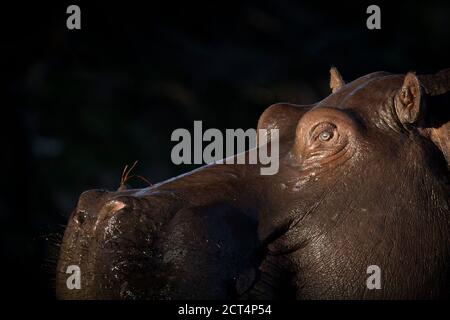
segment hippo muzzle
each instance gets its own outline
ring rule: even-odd
[[[61,255],[58,267],[60,276],[65,277],[66,268],[70,265],[76,265],[80,267],[81,273],[81,289],[70,291],[70,298],[124,298],[131,293],[127,286],[133,285],[123,279],[133,279],[129,275],[135,271],[143,272],[142,262],[151,261],[150,257],[146,255],[146,249],[152,246],[158,225],[162,223],[164,208],[159,208],[156,202],[153,207],[145,198],[135,196],[128,192],[113,193],[100,190],[91,190],[83,193],[80,198],[76,209],[71,216],[68,227],[72,231],[64,236],[64,254]],[[62,280],[57,289],[63,296],[67,289],[66,284]],[[115,290],[120,281],[120,291]]]
[[[76,208],[70,217],[64,238],[58,265],[57,288],[57,297],[72,299],[138,299],[214,298],[219,299],[236,298],[243,290],[238,276],[257,265],[260,254],[256,220],[250,211],[245,211],[237,199],[234,204],[224,200],[236,195],[227,194],[227,189],[232,190],[231,181],[237,179],[227,170],[227,178],[219,184],[206,183],[210,171],[221,170],[221,166],[210,168],[166,185],[158,185],[142,190],[127,190],[111,192],[100,190],[86,191],[81,195]],[[67,268],[72,265],[79,266],[81,277],[80,289],[69,290],[67,286]]]

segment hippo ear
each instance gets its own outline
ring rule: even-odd
[[[450,68],[439,71],[437,74],[431,75],[423,75],[419,76],[420,81],[427,94],[432,96],[441,95],[450,91]]]
[[[395,100],[395,108],[398,118],[402,124],[412,124],[417,123],[423,111],[422,99],[422,90],[419,79],[417,77],[414,73],[410,72],[405,76],[403,84],[400,90],[396,95]]]
[[[344,85],[345,85],[345,82],[339,72],[335,67],[332,67],[330,70],[330,88],[332,89],[332,93],[336,92],[338,90]]]
[[[426,103],[427,107],[425,114],[423,128],[420,128],[422,133],[433,141],[436,146],[440,149],[450,167],[450,68],[441,71],[433,75],[421,75],[419,78],[421,85],[426,94]]]
[[[447,122],[439,127],[430,129],[428,135],[430,139],[434,142],[436,146],[440,149],[444,156],[450,169],[450,121]]]

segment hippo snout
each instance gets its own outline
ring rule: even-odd
[[[109,191],[93,190],[82,193],[67,226],[59,257],[57,281],[57,297],[64,299],[132,299],[221,298],[234,298],[250,287],[256,279],[242,283],[242,274],[257,274],[257,267],[261,258],[260,243],[257,233],[258,226],[254,212],[239,201],[241,192],[235,185],[236,175],[229,174],[230,166],[216,166],[204,169],[190,176],[184,176],[167,184],[157,185],[145,189]],[[70,275],[66,272],[70,266],[78,266],[81,274],[81,282],[79,290],[66,285]],[[210,181],[211,174],[220,172],[223,179]]]
[[[159,230],[169,218],[170,211],[166,205],[173,203],[157,192],[155,196],[140,197],[128,191],[120,192],[109,192],[101,190],[91,190],[83,193],[80,197],[76,208],[72,214],[64,237],[61,254],[58,265],[57,291],[59,296],[70,299],[87,298],[95,298],[100,295],[111,299],[122,298],[137,298],[138,293],[130,286],[135,286],[133,274],[146,275],[152,270],[153,261],[157,258],[153,246],[155,237]],[[68,289],[66,281],[68,276],[67,271],[70,266],[77,266],[81,272],[81,289]]]

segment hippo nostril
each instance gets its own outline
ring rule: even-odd
[[[116,214],[116,213],[125,209],[127,209],[131,210],[135,208],[135,204],[131,197],[125,196],[121,196],[114,199],[110,200],[104,204],[101,210],[101,213],[102,219],[107,219],[111,217]]]
[[[123,201],[117,200],[114,200],[110,201],[104,206],[108,209],[109,213],[114,213],[124,208],[126,205]]]
[[[113,213],[114,213],[125,208],[129,208],[131,210],[141,207],[142,204],[140,199],[136,197],[132,196],[125,195],[121,195],[109,200],[104,206],[104,207],[108,212]]]
[[[85,221],[88,215],[87,211],[83,210],[77,210],[75,214],[73,219],[77,224],[82,225]]]

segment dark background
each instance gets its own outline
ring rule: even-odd
[[[60,2],[52,5],[17,3],[13,6],[2,4],[0,9],[1,105],[2,117],[0,141],[2,145],[1,162],[2,179],[0,198],[0,253],[2,291],[24,298],[53,298],[53,275],[59,239],[68,216],[82,191],[94,188],[117,189],[124,165],[140,160],[135,172],[155,183],[194,168],[194,166],[175,166],[170,159],[172,131],[178,127],[192,129],[194,120],[202,120],[204,128],[255,128],[259,114],[274,102],[312,103],[328,95],[329,67],[335,64],[348,82],[366,73],[383,70],[401,74],[411,70],[421,73],[434,72],[450,66],[450,3],[430,1],[361,2],[355,5],[345,1],[324,2],[274,1],[211,1],[204,3],[185,1],[181,4],[169,1],[153,2],[144,6],[141,2],[122,1],[116,4],[106,2],[94,4],[83,1]],[[381,7],[382,29],[370,31],[366,27],[366,7],[375,3]],[[71,3],[81,6],[81,30],[68,30],[66,9]],[[134,187],[142,187],[146,184],[137,180],[130,183]]]

